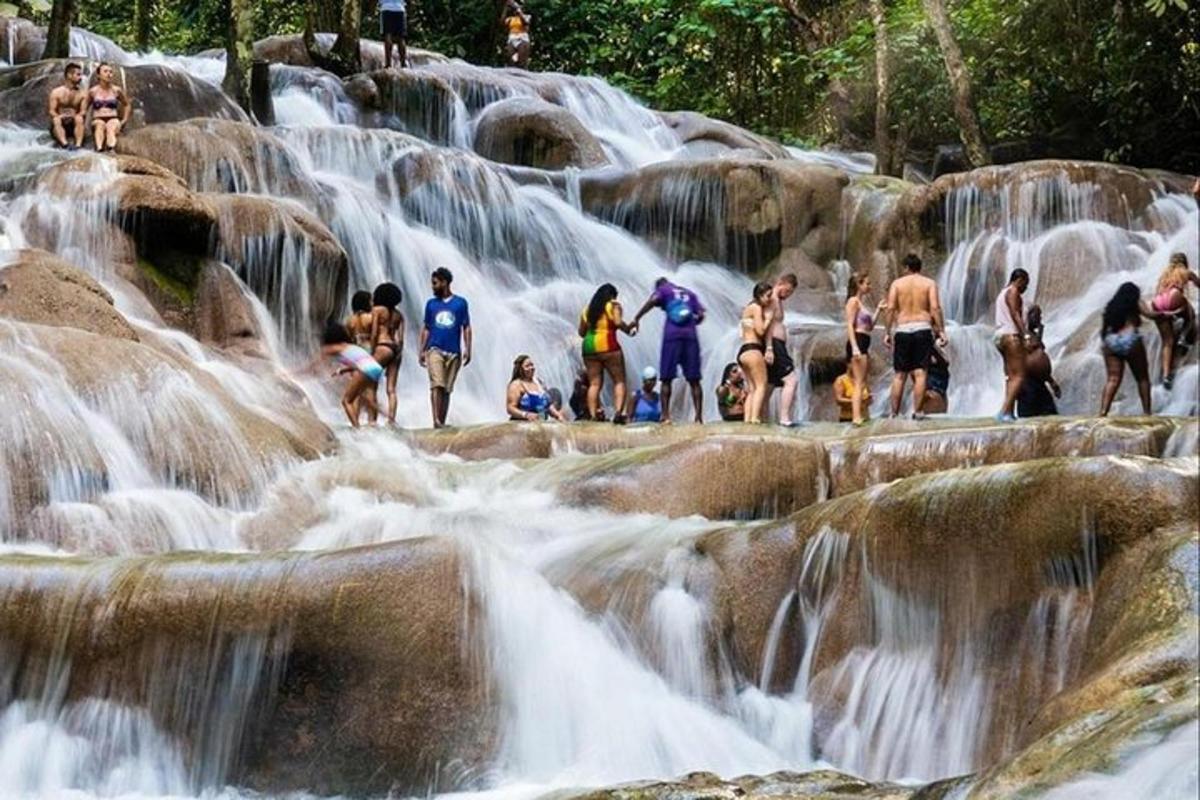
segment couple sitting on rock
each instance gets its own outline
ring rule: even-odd
[[[119,132],[126,126],[132,111],[132,103],[123,89],[113,83],[114,71],[112,66],[101,62],[93,74],[94,84],[86,90],[81,89],[83,71],[81,65],[71,62],[65,66],[63,83],[50,92],[48,103],[50,131],[57,145],[68,150],[82,147],[87,129],[87,119],[89,114],[96,152],[114,150]]]

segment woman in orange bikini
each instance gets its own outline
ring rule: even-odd
[[[516,0],[508,0],[505,6],[502,22],[507,32],[507,38],[505,52],[505,60],[506,64],[523,69],[527,68],[529,59],[531,42],[529,32],[531,17]]]

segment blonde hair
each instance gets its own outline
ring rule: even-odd
[[[1178,288],[1182,291],[1186,289],[1190,271],[1186,255],[1180,251],[1170,255],[1167,266],[1161,274],[1157,284],[1156,293],[1160,293],[1173,288]]]

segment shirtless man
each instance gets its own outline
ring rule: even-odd
[[[791,419],[798,383],[798,378],[794,362],[788,350],[784,303],[794,292],[797,286],[797,279],[794,274],[788,273],[779,277],[774,284],[772,300],[769,309],[774,316],[769,332],[770,345],[766,354],[768,373],[767,395],[763,405],[764,410],[769,406],[770,396],[774,388],[783,388],[779,410],[779,424],[784,427],[793,427],[796,423]]]
[[[48,112],[50,120],[50,131],[57,144],[62,148],[77,149],[82,146],[86,132],[84,107],[87,94],[81,89],[82,67],[76,63],[68,63],[64,71],[64,83],[51,91],[48,102]]]
[[[893,361],[894,375],[891,387],[890,402],[891,416],[898,416],[905,386],[910,374],[913,379],[913,419],[922,419],[926,416],[922,410],[926,386],[926,374],[935,342],[945,348],[944,321],[937,285],[934,281],[920,274],[922,263],[920,257],[910,253],[904,261],[907,274],[895,280],[889,288],[886,305],[888,319],[884,344],[893,348]],[[893,345],[893,326],[896,331]]]

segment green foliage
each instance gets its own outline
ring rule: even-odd
[[[603,76],[658,109],[694,109],[788,141],[867,147],[873,135],[874,30],[864,0],[524,0],[533,21],[533,68]],[[1200,3],[1183,0],[949,0],[949,11],[972,78],[984,131],[991,142],[1024,141],[1039,143],[1043,152],[1200,172]],[[916,157],[928,156],[936,145],[958,141],[944,66],[919,0],[889,0],[887,21],[891,40],[894,128]],[[500,65],[503,41],[499,22],[504,0],[409,0],[410,43],[482,64]],[[154,4],[152,45],[166,51],[187,52],[223,46],[225,0],[159,0]],[[80,24],[131,48],[135,42],[134,3],[129,0],[80,0]],[[304,1],[257,0],[256,37],[303,30]],[[363,36],[377,37],[376,3],[364,2]],[[786,7],[798,9],[805,19],[793,18]]]

